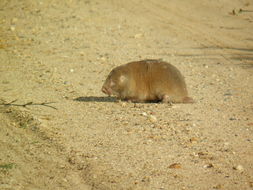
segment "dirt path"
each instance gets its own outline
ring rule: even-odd
[[[49,1],[15,0],[9,1],[1,0],[0,5],[0,103],[10,102],[17,99],[16,104],[34,103],[25,107],[0,106],[1,133],[0,144],[0,188],[7,189],[123,189],[167,189],[207,190],[212,189],[253,189],[253,96],[253,69],[253,4],[249,1],[229,0],[211,1],[200,1],[136,0],[121,1],[115,0],[99,1],[57,0]],[[148,58],[161,58],[177,66],[185,76],[189,91],[196,103],[191,105],[177,104],[172,106],[161,104],[147,104],[117,103],[103,95],[100,88],[108,73],[113,67],[127,62]],[[55,108],[35,104],[55,102],[48,105]]]

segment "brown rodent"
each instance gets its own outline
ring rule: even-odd
[[[178,69],[174,66],[168,63],[161,60],[143,60],[141,61],[131,62],[124,65],[119,66],[113,69],[108,76],[102,87],[102,92],[110,96],[113,95],[122,100],[128,100],[134,102],[140,102],[161,101],[165,103],[193,103],[193,99],[187,96],[188,94],[184,78]]]

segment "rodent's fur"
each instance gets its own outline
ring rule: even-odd
[[[131,62],[124,65],[119,66],[113,69],[108,76],[102,87],[102,92],[110,96],[113,95],[122,100],[129,100],[133,102],[139,102],[160,101],[174,103],[192,103],[193,99],[187,96],[188,94],[184,78],[178,69],[174,66],[166,62],[159,60],[143,60],[141,61]]]

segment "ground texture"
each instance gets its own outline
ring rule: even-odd
[[[35,189],[128,190],[199,190],[222,189],[226,190],[253,189],[253,4],[250,0],[194,0],[190,1],[164,0],[83,0],[40,0],[0,0],[0,166],[0,190]],[[106,98],[100,89],[111,68],[128,62],[151,58],[168,61],[177,67],[185,77],[190,96],[197,102],[193,104],[177,104],[171,105],[155,103],[139,104],[123,102],[117,102],[112,98]]]

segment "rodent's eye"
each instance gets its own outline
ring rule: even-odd
[[[119,79],[120,82],[123,83],[125,82],[127,78],[125,77],[127,76],[121,75]]]

